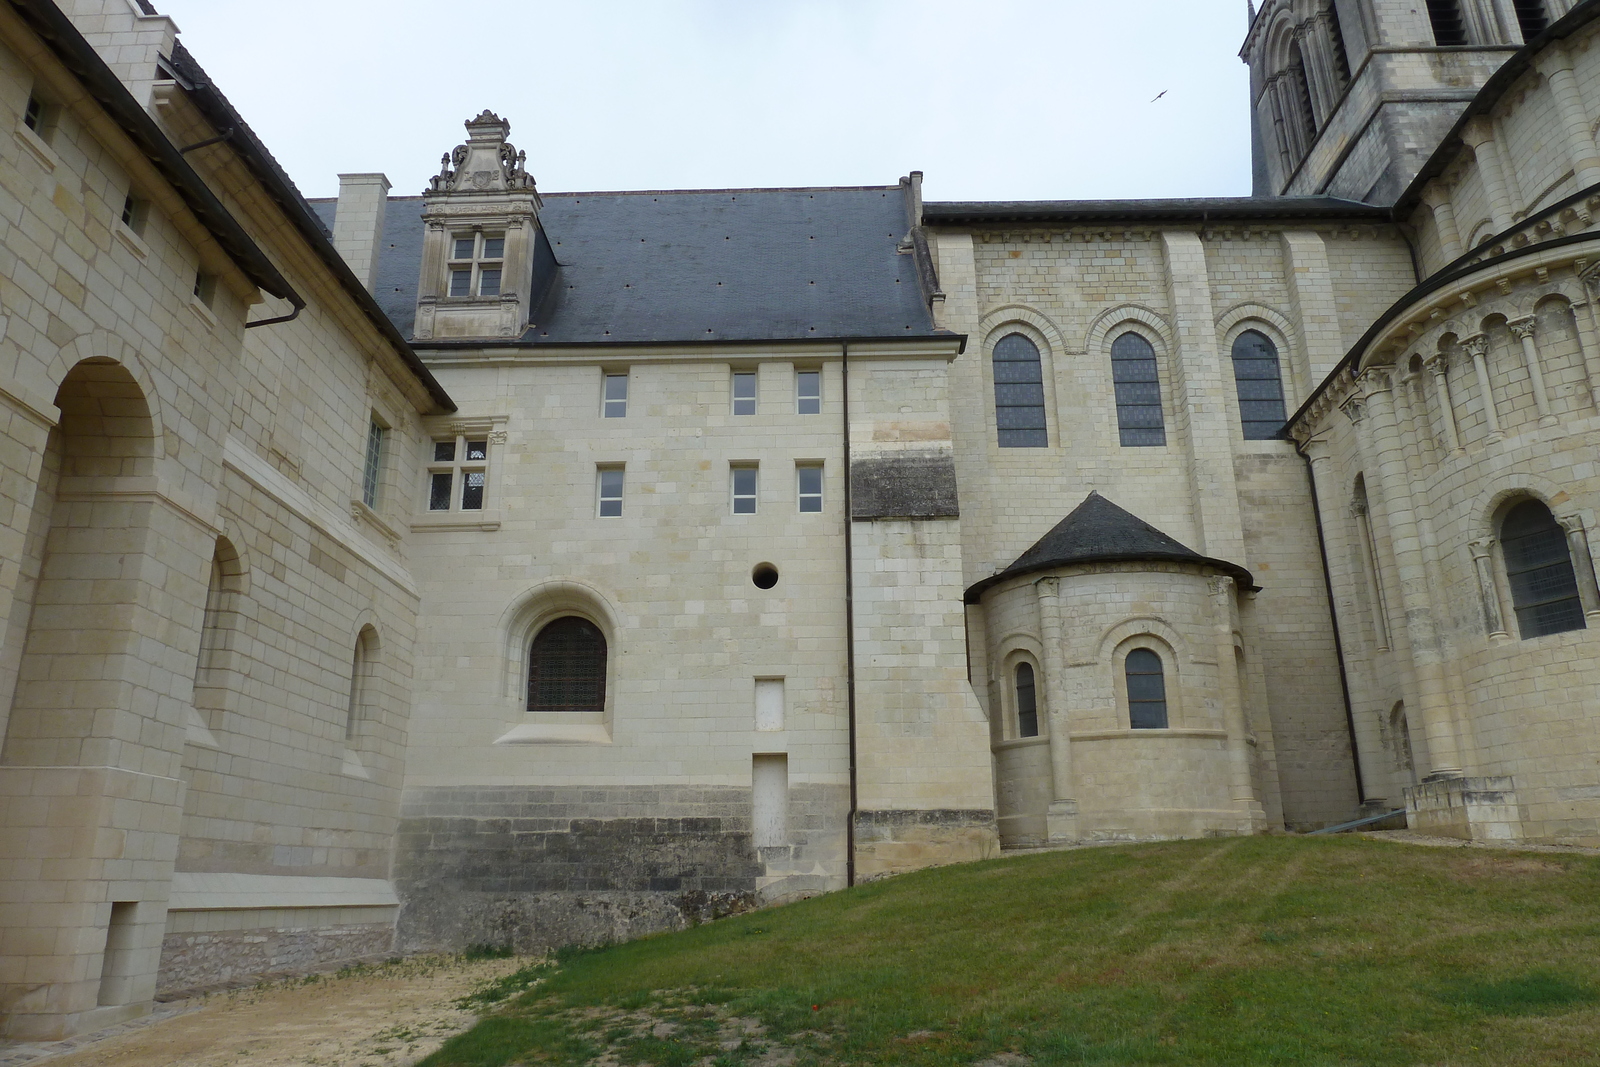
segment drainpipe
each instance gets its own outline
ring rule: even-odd
[[[849,796],[849,807],[846,830],[846,864],[847,886],[855,885],[855,819],[858,807],[856,706],[856,676],[854,642],[853,568],[853,530],[851,484],[851,447],[849,391],[849,341],[842,342],[842,389],[844,476],[843,522],[844,528],[845,600]]]
[[[1324,579],[1325,590],[1336,654],[1347,729],[1359,804],[1365,805],[1366,798],[1358,743],[1348,682],[1346,659],[1343,650],[1337,610],[1329,565],[1313,465],[1309,456],[1300,452],[1305,463]]]

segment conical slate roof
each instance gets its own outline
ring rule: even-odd
[[[965,593],[967,603],[976,603],[983,591],[995,584],[1014,577],[1067,564],[1091,562],[1166,561],[1210,566],[1237,579],[1245,589],[1254,586],[1249,570],[1229,562],[1203,556],[1092,490],[1083,502],[1005,570],[975,584]]]

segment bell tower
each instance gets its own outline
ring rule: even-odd
[[[1368,0],[1264,0],[1258,9],[1250,4],[1250,28],[1240,57],[1249,65],[1255,152],[1255,196],[1326,195],[1384,205],[1393,203],[1447,134],[1469,102],[1507,58],[1566,14],[1578,0],[1420,0],[1399,4]]]
[[[441,169],[424,191],[424,237],[414,335],[418,340],[454,338],[516,338],[527,328],[530,312],[533,254],[542,204],[533,179],[525,170],[525,155],[508,142],[510,123],[487,110],[465,123],[467,141],[442,157]]]

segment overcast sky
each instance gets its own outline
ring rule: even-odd
[[[1250,183],[1246,69],[1237,57],[1245,29],[1245,0],[581,0],[455,0],[154,0],[178,25],[184,42],[308,196],[334,195],[339,172],[383,171],[399,194],[419,193],[443,153],[464,139],[462,122],[486,107],[507,118],[540,188],[548,191],[887,184],[913,169],[924,169],[927,199],[1041,199],[1245,195]]]

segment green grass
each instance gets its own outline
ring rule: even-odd
[[[536,985],[423,1062],[426,1067],[588,1063],[607,1053],[613,1062],[671,1067],[754,1067],[789,1056],[793,1065],[1131,1064],[1506,1065],[1600,1063],[1600,858],[1416,847],[1356,838],[1256,838],[1126,846],[1035,855],[927,871],[602,950],[566,952]]]

